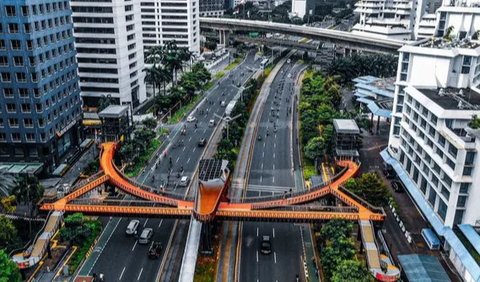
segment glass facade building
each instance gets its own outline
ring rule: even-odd
[[[0,5],[0,162],[42,162],[46,171],[52,171],[68,153],[70,149],[78,145],[80,137],[78,127],[81,114],[81,104],[74,45],[73,28],[69,0],[1,0]]]

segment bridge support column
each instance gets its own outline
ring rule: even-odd
[[[228,42],[228,36],[229,34],[227,30],[219,30],[219,44],[222,48],[223,47],[227,46]]]
[[[201,250],[200,251],[202,254],[211,255],[213,254],[213,245],[214,223],[212,222],[206,222],[202,224],[201,237],[201,242],[200,246]]]

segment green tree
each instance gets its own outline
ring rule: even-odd
[[[325,152],[326,148],[326,143],[322,136],[321,138],[320,136],[318,137],[314,137],[309,140],[304,149],[305,153],[305,157],[313,161],[316,159],[321,157]]]
[[[30,176],[21,176],[17,181],[17,185],[13,188],[12,193],[16,198],[17,201],[23,204],[28,204],[30,211],[30,216],[32,216],[33,208],[36,204],[43,196],[44,190],[43,186],[39,183],[38,178],[34,176]]]
[[[355,179],[351,179],[345,183],[345,188],[359,196],[364,199],[371,204],[375,206],[386,206],[388,203],[389,193],[387,187],[381,178],[375,173],[363,173],[360,177]]]
[[[362,265],[360,261],[348,259],[350,260],[344,260],[339,263],[336,267],[331,278],[331,282],[342,282],[346,281],[353,282],[372,282],[373,280],[371,275],[364,265]]]
[[[217,47],[217,42],[213,40],[208,40],[204,43],[206,44],[203,46],[209,50],[214,51]]]
[[[4,249],[6,248],[10,248],[13,246],[17,239],[17,230],[15,226],[12,221],[8,218],[2,215],[0,215],[0,248]]]
[[[20,272],[16,264],[10,259],[5,251],[0,249],[0,282],[19,282],[21,281],[21,277]]]
[[[93,233],[95,229],[101,228],[99,222],[91,219],[85,216],[81,213],[75,213],[65,217],[64,221],[65,225],[60,230],[60,235],[62,240],[70,242],[71,244],[78,245],[80,244]]]
[[[4,169],[0,169],[0,196],[8,196],[11,194],[12,190],[16,185],[16,179],[13,175],[9,173]]]
[[[113,98],[111,95],[105,95],[99,99],[98,113],[99,112],[100,112],[106,108],[111,105],[118,105],[119,103],[118,99]]]
[[[157,120],[153,118],[148,118],[144,120],[143,119],[142,123],[145,127],[151,130],[155,129],[157,125]]]

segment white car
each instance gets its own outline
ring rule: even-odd
[[[193,116],[188,116],[186,120],[188,121],[186,122],[193,122],[197,119]]]

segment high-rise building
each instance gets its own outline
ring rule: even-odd
[[[145,72],[143,72],[144,64],[143,46],[141,33],[140,0],[125,1],[121,0],[70,0],[73,12],[74,33],[80,81],[81,96],[86,107],[97,107],[102,97],[111,97],[116,104],[129,105],[134,109],[147,98],[144,80]]]
[[[225,11],[225,4],[226,6],[225,0],[199,0],[200,10],[200,16],[203,17],[222,17]]]
[[[164,45],[169,41],[175,41],[179,47],[185,47],[195,54],[200,54],[200,37],[199,14],[199,0],[141,0],[141,12],[143,43],[146,48],[153,46]]]
[[[415,38],[415,32],[418,28],[420,22],[424,16],[435,12],[436,8],[440,5],[440,0],[421,0],[417,1],[409,0],[396,0],[392,1],[382,0],[360,0],[355,5],[355,12],[359,17],[359,21],[353,28],[353,33],[366,33],[372,36],[386,38],[401,40],[411,40]]]
[[[449,251],[449,258],[465,281],[479,281],[480,277],[480,268],[453,230],[461,224],[480,225],[480,208],[477,203],[480,198],[480,135],[469,129],[469,123],[474,115],[480,115],[480,41],[470,39],[475,31],[470,24],[471,16],[458,17],[460,25],[455,25],[446,39],[446,28],[453,25],[447,24],[449,17],[440,16],[436,30],[437,37],[419,40],[400,49],[392,119],[388,148],[380,153],[385,161],[392,165],[411,196],[436,233],[442,238],[445,250]],[[467,11],[469,15],[480,12],[480,8],[469,7]],[[464,9],[460,7],[454,14],[460,13]]]
[[[30,1],[26,0],[1,0],[0,6],[0,160],[6,162],[42,162],[46,171],[52,171],[68,153],[72,147],[78,145],[80,137],[78,127],[81,114],[81,103],[78,82],[71,15],[70,2],[65,0]]]

